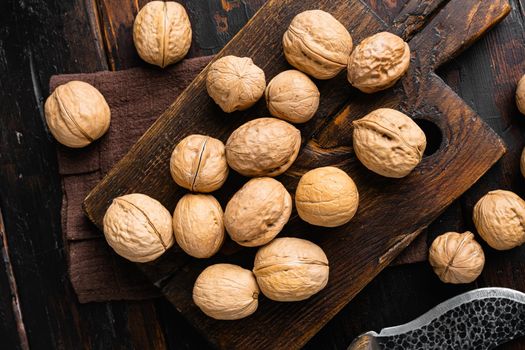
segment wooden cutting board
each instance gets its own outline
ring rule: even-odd
[[[504,17],[511,8],[506,0],[435,0],[409,1],[390,29],[360,0],[270,0],[227,45],[215,59],[226,55],[249,56],[265,71],[268,81],[280,72],[290,68],[282,54],[281,38],[292,18],[301,11],[318,8],[331,13],[349,29],[356,44],[369,35],[385,30],[392,31],[410,42],[412,57],[409,72],[392,89],[368,96],[349,86],[344,72],[330,81],[317,81],[321,94],[320,108],[314,119],[300,127],[304,143],[301,153],[292,167],[279,178],[292,194],[301,175],[315,167],[333,165],[348,171],[357,184],[361,199],[358,212],[350,223],[334,229],[313,227],[299,220],[295,212],[281,235],[298,236],[314,241],[324,249],[330,261],[330,280],[325,289],[306,301],[293,303],[276,303],[261,296],[258,311],[253,315],[240,321],[217,321],[205,316],[192,302],[192,287],[197,276],[206,266],[219,262],[237,263],[251,270],[256,249],[241,248],[229,240],[214,258],[202,260],[190,258],[176,246],[155,262],[138,265],[182,314],[213,344],[224,349],[252,349],[299,348],[308,340],[404,249],[414,238],[454,200],[479,179],[506,151],[499,137],[433,72],[438,66],[449,60]],[[84,208],[89,218],[101,229],[104,212],[115,197],[132,192],[145,193],[161,201],[169,210],[173,210],[177,201],[186,191],[176,186],[169,173],[169,158],[174,147],[183,137],[193,133],[207,134],[225,141],[232,131],[247,120],[269,115],[263,100],[248,111],[226,115],[212,102],[205,90],[206,67],[202,72],[144,135],[130,151],[85,199]],[[398,109],[415,118],[427,134],[428,141],[427,154],[414,172],[404,179],[387,179],[372,173],[359,163],[352,150],[352,121],[381,106]],[[247,179],[232,172],[225,186],[215,194],[224,207],[230,197]]]

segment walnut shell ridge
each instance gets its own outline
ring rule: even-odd
[[[456,284],[473,282],[481,273],[483,269],[485,261],[484,253],[481,246],[474,239],[474,234],[468,231],[464,233],[450,232],[438,236],[433,242],[429,250],[429,261],[434,270],[437,275],[443,282]]]
[[[386,89],[392,86],[405,74],[409,67],[410,61],[410,49],[407,43],[401,38],[394,34],[387,32],[381,32],[364,39],[353,51],[348,60],[348,65],[347,76],[349,81],[353,86],[366,93],[372,93]]]
[[[496,190],[489,192],[478,201],[475,206],[473,212],[473,220],[477,230],[481,237],[493,248],[499,250],[507,250],[522,245],[525,241],[525,201],[513,192],[502,190]]]
[[[133,38],[135,46],[140,57],[145,61],[151,64],[159,66],[163,68],[179,61],[187,54],[190,48],[192,39],[192,33],[191,24],[185,9],[181,4],[171,1],[150,1],[140,10],[135,19],[133,29]]]
[[[335,167],[321,167],[309,171],[302,176],[298,184],[296,191],[295,200],[297,212],[301,219],[311,224],[326,227],[334,227],[342,225],[350,221],[357,211],[359,200],[359,196],[357,188],[354,182],[347,173]]]
[[[257,282],[252,272],[239,266],[228,264],[216,264],[206,268],[198,277],[194,285],[193,292],[193,302],[207,315],[215,319],[222,320],[237,320],[248,316],[254,313],[258,306],[258,296],[260,292]]]
[[[284,173],[293,163],[296,159],[301,145],[301,135],[299,130],[292,125],[284,121],[273,118],[259,118],[250,121],[242,125],[231,134],[226,143],[226,158],[229,166],[240,174],[251,177],[264,176],[274,177]]]
[[[516,104],[520,113],[525,114],[525,75],[523,75],[518,82],[517,87],[515,94],[515,96]]]
[[[152,261],[159,257],[168,249],[172,246],[175,240],[173,235],[171,214],[160,202],[144,194],[134,193],[115,198],[107,210],[103,219],[103,229],[106,240],[116,253],[129,260],[135,262],[147,262]]]
[[[228,113],[245,110],[254,105],[262,96],[266,87],[265,75],[263,70],[253,63],[252,59],[248,57],[225,56],[212,63],[207,73],[206,86],[207,91],[210,96],[223,111]]]
[[[196,134],[188,136],[179,142],[173,151],[170,160],[170,170],[173,180],[180,186],[195,192],[212,192],[220,188],[225,182],[228,176],[229,170],[225,154],[225,146],[220,140],[207,136]]]
[[[317,79],[329,79],[334,77],[339,73],[346,68],[348,57],[352,50],[353,45],[351,36],[347,29],[336,19],[330,14],[321,10],[309,10],[296,15],[290,24],[287,30],[284,34],[282,43],[285,57],[290,64],[301,71]]]
[[[174,211],[173,218],[173,229],[177,243],[185,252],[191,256],[198,258],[209,258],[219,251],[222,245],[225,236],[224,232],[223,213],[222,209],[219,203],[212,195],[196,194],[186,194],[179,200]]]
[[[354,129],[353,134],[353,146],[357,157],[368,169],[382,176],[394,178],[401,178],[406,176],[421,162],[426,145],[426,136],[419,126],[409,117],[398,111],[387,108],[382,108],[374,111],[362,118],[353,122]]]
[[[109,128],[111,116],[110,109],[104,97],[96,88],[89,84],[81,81],[70,81],[68,83],[58,86],[45,102],[45,114],[46,122],[51,133],[57,141],[66,146],[73,148],[78,148],[85,147],[105,134]]]
[[[224,221],[226,229],[232,240],[243,246],[251,247],[263,245],[272,240],[283,228],[288,221],[290,217],[292,209],[292,200],[290,195],[284,186],[278,181],[272,178],[265,177],[250,179],[239,191],[235,193],[228,203],[225,210]]]
[[[289,237],[276,239],[258,250],[255,257],[253,270],[260,288],[264,295],[270,299],[277,301],[298,301],[307,299],[321,290],[326,286],[329,276],[329,264],[325,253],[319,246],[307,240]]]

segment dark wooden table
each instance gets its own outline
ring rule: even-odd
[[[145,0],[2,0],[0,6],[0,208],[1,253],[0,272],[0,349],[154,349],[205,348],[210,347],[172,306],[162,298],[146,301],[79,304],[67,278],[66,253],[60,226],[61,187],[58,175],[54,140],[46,130],[43,114],[43,103],[48,94],[48,80],[52,74],[106,70],[118,70],[143,64],[134,50],[130,29],[134,16]],[[525,181],[519,172],[519,155],[524,144],[525,116],[518,114],[513,98],[516,82],[525,70],[525,0],[511,0],[513,11],[503,22],[457,59],[440,69],[440,74],[491,126],[507,143],[509,153],[466,194],[452,205],[429,229],[429,238],[449,230],[472,230],[471,210],[478,198],[489,190],[498,188],[511,189],[525,198]],[[386,269],[306,345],[312,349],[325,348],[344,349],[354,337],[363,332],[409,321],[443,300],[470,289],[486,286],[503,286],[525,291],[525,246],[506,252],[497,252],[484,245],[487,258],[485,270],[474,284],[456,286],[443,284],[435,276],[427,263],[399,266]],[[185,0],[185,5],[191,18],[194,34],[190,57],[212,54],[218,51],[263,4],[265,0]],[[366,0],[386,22],[390,22],[409,0]],[[525,338],[505,345],[505,349],[525,349]]]

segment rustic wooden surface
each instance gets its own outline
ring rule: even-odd
[[[117,68],[126,68],[128,64],[140,64],[132,47],[121,44],[129,30],[129,10],[134,8],[136,1],[107,1],[75,0],[67,2],[53,0],[9,1],[0,2],[0,89],[1,122],[0,133],[0,204],[4,215],[5,231],[0,272],[0,333],[3,348],[24,349],[11,300],[19,301],[28,341],[32,348],[91,348],[100,349],[115,348],[136,349],[190,348],[201,349],[209,346],[164,299],[141,302],[117,302],[78,305],[67,280],[59,213],[61,196],[53,142],[45,131],[40,112],[50,74],[108,69],[113,59]],[[429,229],[432,236],[450,229],[472,229],[470,215],[473,203],[490,188],[509,188],[524,196],[525,190],[517,162],[524,142],[525,121],[513,105],[513,92],[517,80],[525,69],[524,14],[521,1],[512,0],[513,11],[501,24],[456,60],[441,69],[439,73],[494,129],[507,143],[508,153],[476,186],[446,211]],[[406,322],[447,298],[469,289],[484,286],[505,286],[525,291],[525,247],[506,252],[495,252],[484,245],[487,255],[487,265],[482,275],[475,283],[463,286],[451,286],[440,283],[426,264],[387,268],[307,344],[306,348],[345,348],[354,336],[364,331]],[[188,1],[187,5],[196,33],[191,55],[199,55],[218,51],[264,1],[213,0],[203,1]],[[406,7],[403,0],[369,0],[370,5],[388,22]],[[107,41],[103,29],[110,22],[119,40]],[[503,348],[512,349],[524,348],[523,340],[518,340]],[[14,276],[18,285],[17,292],[7,287]]]

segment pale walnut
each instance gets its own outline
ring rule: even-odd
[[[474,207],[473,216],[473,220],[477,230],[481,237],[493,248],[499,250],[506,250],[514,248],[525,243],[525,202],[519,196],[512,192],[504,190],[495,190],[488,193],[479,200]]]
[[[350,221],[357,211],[359,200],[359,196],[357,188],[354,182],[347,173],[335,167],[321,167],[309,171],[302,176],[297,187],[295,197],[295,202],[298,214],[302,220],[314,225],[328,227],[335,227],[345,224]]]
[[[347,60],[352,50],[353,45],[351,36],[347,29],[336,19],[330,14],[321,10],[309,10],[296,15],[283,36],[283,43],[284,54],[288,62],[296,68],[318,79],[329,79],[334,77],[347,67]]]
[[[358,45],[349,57],[347,76],[349,81],[353,86],[366,93],[372,93],[386,89],[392,86],[405,74],[409,67],[410,59],[410,49],[407,43],[401,38],[394,34],[386,32],[381,32],[369,37],[365,39]]]
[[[220,140],[207,136],[195,134],[188,136],[179,142],[172,153],[170,161],[170,171],[173,179],[178,185],[191,191],[200,192],[212,192],[220,188],[225,182],[228,176],[229,171],[225,154],[225,146]]]
[[[134,193],[115,198],[107,210],[103,220],[103,228],[105,237],[108,243],[115,251],[119,255],[133,262],[148,262],[156,259],[172,246],[175,240],[172,229],[172,220],[171,215],[167,209],[158,201],[146,195],[142,194]]]
[[[216,264],[206,268],[198,277],[194,285],[193,292],[193,302],[208,316],[220,320],[237,320],[248,316],[254,313],[258,306],[258,296],[260,292],[257,282],[252,272],[239,266],[230,264]]]
[[[252,179],[247,182],[231,199],[226,206],[224,220],[226,229],[232,239],[240,245],[250,247],[259,246],[267,243],[273,239],[283,228],[288,221],[292,210],[292,200],[290,195],[282,184],[273,178],[263,177]]]
[[[409,117],[398,111],[387,108],[382,108],[374,111],[362,118],[353,122],[354,129],[353,134],[353,146],[357,157],[368,169],[382,176],[394,178],[401,178],[406,176],[421,162],[426,145],[426,136],[419,126]]]
[[[176,240],[179,246],[189,255],[198,258],[209,258],[218,252],[224,240],[225,234],[224,235],[223,213],[222,209],[218,201],[212,195],[196,194],[187,194],[179,200],[173,215],[173,228]]]
[[[523,114],[525,114],[525,75],[523,75],[520,79],[517,85],[516,93],[515,94],[516,104],[518,108],[519,111]]]
[[[135,46],[140,57],[145,61],[151,64],[159,66],[163,68],[179,61],[187,54],[191,45],[192,37],[192,33],[191,24],[185,9],[181,4],[170,1],[151,1],[144,6],[136,16],[133,28],[133,38]]]
[[[253,270],[262,293],[271,300],[280,301],[298,301],[307,299],[320,291],[326,286],[329,276],[329,267],[328,260],[323,250],[315,244],[303,239],[287,237],[275,239],[267,245],[259,249],[256,255]]]
[[[320,93],[317,87],[311,79],[305,74],[296,70],[289,70],[281,73],[274,77],[267,86],[265,93],[266,101],[269,112],[275,117],[294,123],[303,123],[309,121],[314,115],[318,109],[320,97]]]
[[[464,233],[450,232],[440,235],[434,240],[429,250],[429,261],[435,272],[442,282],[456,284],[473,282],[481,273],[483,269],[485,261],[484,253],[481,246],[475,241],[472,233],[468,231]]]
[[[231,134],[226,143],[226,158],[229,166],[242,175],[251,177],[262,176],[274,177],[283,173],[290,167],[297,157],[301,144],[301,135],[299,130],[292,125],[284,121],[273,118],[257,118],[242,125]]]
[[[104,97],[96,88],[89,84],[81,81],[70,81],[68,83],[58,86],[45,102],[45,118],[50,131],[57,141],[66,146],[73,148],[79,148],[87,146],[99,138],[107,132],[110,124],[110,109]]]
[[[254,105],[262,96],[266,87],[265,74],[263,70],[253,63],[252,59],[248,57],[225,56],[212,63],[207,73],[206,86],[207,91],[210,96],[223,111],[228,113],[245,110]]]

